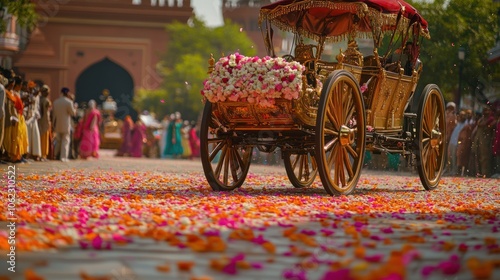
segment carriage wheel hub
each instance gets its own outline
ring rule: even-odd
[[[341,145],[343,145],[344,146],[353,144],[355,139],[355,129],[351,129],[348,127],[344,125],[342,125],[340,129],[340,134],[339,136]]]
[[[442,142],[442,133],[434,129],[433,128],[431,135],[431,141],[430,143],[432,148],[437,148]]]

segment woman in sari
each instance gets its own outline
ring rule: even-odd
[[[100,112],[96,108],[96,103],[93,99],[88,102],[88,108],[83,120],[82,127],[82,136],[80,142],[80,156],[82,159],[86,159],[91,156],[95,158],[99,158],[98,152],[100,144],[100,140],[99,125],[101,121],[101,116]]]
[[[121,146],[116,155],[117,156],[128,156],[131,154],[132,144],[132,131],[134,127],[134,124],[132,119],[130,115],[127,115],[124,119],[123,125],[121,130],[122,136],[122,142]]]
[[[143,146],[145,142],[146,138],[146,126],[139,120],[137,120],[132,130],[131,143],[132,143],[131,147],[130,156],[135,157],[142,157],[143,153]]]
[[[181,131],[182,125],[182,121],[180,113],[176,112],[175,114],[171,115],[171,121],[167,129],[167,133],[165,149],[164,148],[163,154],[165,158],[179,158],[183,154],[183,150],[181,142],[182,140],[182,135]]]
[[[6,88],[6,102],[10,102],[5,107],[9,113],[9,125],[6,124],[3,145],[4,143],[4,148],[7,152],[12,162],[24,162],[22,156],[28,152],[28,143],[27,128],[23,114],[24,108],[23,102],[20,96],[20,91],[22,83],[22,79],[16,75]]]

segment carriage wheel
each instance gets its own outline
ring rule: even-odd
[[[287,175],[290,181],[294,187],[299,188],[307,187],[311,185],[314,181],[316,177],[317,173],[317,165],[314,157],[309,153],[297,154],[286,152],[283,156],[283,160]]]
[[[246,178],[249,168],[251,160],[252,150],[252,146],[244,146],[236,144],[232,133],[226,131],[217,118],[212,113],[212,104],[207,101],[204,108],[202,121],[200,128],[200,153],[202,164],[206,179],[214,191],[229,191],[241,186]]]
[[[320,177],[325,190],[331,195],[349,194],[354,190],[358,182],[363,164],[365,149],[365,109],[360,89],[354,76],[349,72],[342,70],[334,71],[326,81],[321,92],[316,123],[316,160]]]
[[[417,117],[417,136],[416,138],[418,150],[416,153],[417,167],[422,184],[426,190],[432,190],[438,186],[443,171],[445,159],[445,117],[444,98],[438,86],[433,84],[425,86],[420,99]]]

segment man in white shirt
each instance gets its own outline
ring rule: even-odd
[[[73,101],[69,98],[70,90],[64,86],[61,91],[61,96],[53,102],[52,119],[53,130],[56,135],[56,144],[54,153],[55,153],[57,159],[58,154],[61,161],[65,162],[68,161],[70,141],[71,123],[71,119],[76,113],[76,109]]]

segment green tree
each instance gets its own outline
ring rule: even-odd
[[[14,1],[10,0],[0,0],[0,9],[5,10],[10,14],[11,14],[17,18],[17,21],[20,26],[26,28],[31,31],[35,27],[37,22],[38,16],[35,9],[35,5],[32,1],[28,0],[18,0]],[[0,35],[6,31],[6,21],[2,20],[0,22]]]
[[[201,92],[203,81],[207,78],[208,60],[212,53],[216,61],[222,54],[226,55],[237,52],[249,56],[256,55],[256,50],[252,47],[254,44],[245,33],[240,31],[241,27],[227,20],[223,26],[213,28],[207,27],[203,21],[195,18],[187,24],[176,22],[167,25],[166,29],[170,39],[163,57],[161,71],[164,81],[161,89],[149,92],[142,90],[134,100],[134,107],[139,110],[149,110],[155,112],[160,118],[167,114],[177,111],[181,112],[183,119],[196,120],[203,108]],[[165,103],[159,103],[162,99]]]
[[[466,55],[463,63],[462,86],[462,94],[473,94],[479,80],[483,79],[489,82],[500,80],[500,65],[487,63],[487,52],[494,46],[497,29],[497,11],[500,3],[495,3],[491,0],[435,0],[431,2],[411,1],[429,23],[429,29],[431,36],[431,40],[423,40],[420,57],[423,62],[423,73],[420,79],[419,88],[429,83],[435,83],[441,88],[447,100],[453,100],[453,96],[458,88],[460,62],[458,58],[458,51],[460,47],[465,47]]]

